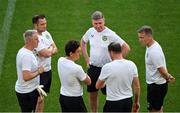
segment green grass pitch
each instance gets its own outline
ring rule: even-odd
[[[48,25],[48,30],[52,35],[55,42],[60,52],[52,58],[52,67],[53,77],[51,91],[45,101],[45,112],[56,112],[61,111],[59,103],[59,92],[60,84],[57,69],[57,61],[59,57],[64,56],[64,45],[68,40],[73,39],[80,40],[83,35],[88,28],[91,27],[91,20],[90,16],[94,11],[99,10],[104,13],[106,20],[106,26],[113,30],[125,40],[131,46],[131,51],[127,58],[135,62],[138,68],[139,76],[141,84],[140,111],[143,112],[147,112],[145,73],[145,67],[144,60],[145,48],[141,47],[137,37],[137,29],[143,25],[150,25],[154,30],[154,37],[161,45],[165,54],[168,68],[170,73],[176,77],[176,83],[169,85],[169,90],[164,103],[164,112],[180,112],[180,49],[180,0],[16,0],[16,5],[9,34],[9,39],[6,46],[2,67],[2,71],[0,77],[0,112],[19,112],[20,110],[14,88],[17,76],[16,71],[15,60],[17,51],[23,46],[23,42],[22,33],[27,29],[33,28],[32,27],[31,19],[34,14],[44,13],[47,17]],[[6,13],[7,5],[10,0],[0,0],[0,36],[2,36],[2,27]],[[99,94],[99,112],[101,112],[104,104],[105,98],[100,92]],[[89,111],[88,96],[86,91],[86,87],[84,87],[84,99]],[[77,63],[83,66],[84,70],[87,70],[83,59],[82,57]],[[1,50],[0,54],[2,54]]]

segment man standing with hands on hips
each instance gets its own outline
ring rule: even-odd
[[[84,58],[88,68],[87,74],[90,76],[92,82],[91,85],[87,86],[87,90],[89,93],[89,98],[91,110],[93,112],[97,112],[98,106],[98,89],[96,89],[95,85],[98,78],[100,74],[102,66],[111,61],[108,51],[108,45],[112,42],[119,42],[122,48],[122,52],[123,56],[126,56],[128,53],[130,49],[127,43],[122,39],[113,31],[109,29],[109,28],[105,26],[105,19],[103,14],[99,11],[95,11],[92,15],[91,17],[92,19],[92,23],[93,27],[89,28],[82,38],[81,41],[82,55],[83,53]],[[87,45],[88,41],[90,44],[90,58],[87,52]],[[105,93],[104,89],[103,92],[104,93]]]

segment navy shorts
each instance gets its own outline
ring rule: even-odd
[[[33,112],[31,111],[35,112],[37,101],[39,94],[37,90],[35,90],[29,93],[23,93],[25,94],[16,92],[16,94],[21,110],[21,112]]]
[[[44,86],[43,90],[47,93],[51,92],[50,91],[50,89],[52,78],[52,74],[51,69],[50,71],[42,73],[41,75],[40,73],[40,85],[44,85]]]
[[[65,96],[60,94],[59,100],[62,113],[63,112],[87,112],[87,110],[83,100],[82,96],[74,97]]]
[[[91,85],[88,85],[87,87],[87,91],[90,92],[94,92],[98,91],[98,88],[97,90],[95,86],[98,79],[100,75],[102,67],[101,69],[101,67],[97,67],[92,65],[90,65],[88,71],[87,69],[87,73],[91,79]],[[105,87],[101,89],[102,93],[105,94],[106,94],[106,87]]]
[[[103,109],[103,112],[131,112],[132,108],[132,102],[133,104],[132,99],[133,98],[128,98],[124,99],[116,101],[112,101],[106,100],[106,102]]]
[[[150,110],[154,109],[156,110],[160,110],[163,105],[164,99],[167,93],[168,89],[168,84],[166,83],[162,84],[158,84],[152,83],[154,84],[148,84],[147,87],[147,99],[148,105],[147,109]]]

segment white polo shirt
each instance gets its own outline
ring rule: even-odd
[[[33,72],[37,70],[38,68],[38,64],[37,60],[32,51],[29,50],[25,48],[21,48],[18,52],[16,57],[16,61],[17,75],[18,78],[17,79],[15,87],[15,91],[19,93],[27,93],[31,92],[36,89],[36,88],[39,84],[39,76],[36,77],[28,81],[24,81],[23,76],[23,70],[27,70],[31,72]]]
[[[90,46],[90,64],[98,67],[102,67],[105,64],[111,61],[111,59],[108,52],[108,45],[112,42],[119,42],[121,46],[122,45],[126,42],[118,36],[115,32],[106,27],[105,28],[102,32],[97,32],[94,28],[93,26],[92,28],[91,28],[84,34],[83,39],[85,43],[86,41],[86,44],[89,40]]]
[[[83,88],[82,83],[83,82],[80,82],[85,80],[87,75],[86,74],[83,70],[81,66],[68,59],[64,57],[60,57],[62,58],[59,58],[58,63],[58,72],[61,84],[60,93],[61,94],[65,96],[82,96],[83,94]]]
[[[162,84],[166,82],[166,81],[161,75],[158,70],[159,67],[165,67],[166,70],[166,63],[164,54],[162,49],[158,42],[155,42],[154,44],[149,47],[146,48],[145,58],[146,70],[146,80],[147,84],[153,84],[151,83]]]
[[[39,35],[39,39],[38,37],[39,41],[38,46],[36,49],[37,53],[38,52],[45,48],[49,48],[54,42],[52,38],[52,37],[48,31],[46,31],[41,34],[43,35]],[[43,64],[45,68],[45,70],[46,72],[50,70],[51,70],[51,57],[42,57],[38,56],[38,61],[40,66],[41,65]]]
[[[114,101],[121,100],[127,98],[129,98],[133,96],[132,86],[132,82],[134,77],[138,77],[138,73],[136,65],[132,62],[132,61],[123,59],[121,60],[113,60],[112,62],[105,64],[102,68],[101,75],[100,73],[99,79],[105,81],[107,93],[106,100]]]

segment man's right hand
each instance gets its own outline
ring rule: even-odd
[[[139,103],[133,103],[132,110],[133,113],[137,113],[139,111],[140,105]]]
[[[38,67],[38,71],[40,75],[41,74],[45,71],[43,66],[42,65]]]
[[[170,76],[167,80],[168,83],[174,83],[175,82],[175,78],[171,75]]]

